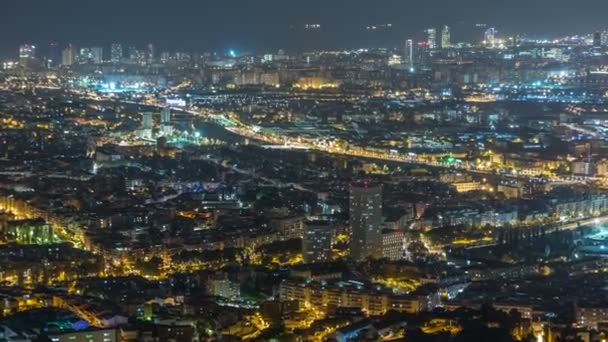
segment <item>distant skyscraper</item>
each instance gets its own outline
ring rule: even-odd
[[[496,42],[496,40],[497,30],[493,27],[491,27],[486,30],[484,34],[484,40],[486,45],[494,46]]]
[[[326,221],[310,221],[305,223],[305,230],[302,244],[304,263],[321,263],[331,261],[331,241],[333,233],[333,229],[330,223]]]
[[[382,238],[381,231],[382,219],[382,189],[380,185],[372,185],[366,182],[351,185],[350,194],[350,226],[351,230],[350,245],[350,251],[352,259],[359,261],[363,260],[369,257],[380,257]]]
[[[414,69],[414,48],[413,44],[414,44],[412,39],[408,39],[405,43],[405,59],[408,66],[411,71]]]
[[[445,25],[442,30],[441,41],[441,47],[444,49],[450,48],[451,46],[451,35],[449,26]]]
[[[428,65],[430,58],[431,51],[430,50],[428,41],[421,41],[416,44],[415,60],[419,68],[428,66]]]
[[[155,57],[155,48],[153,44],[151,43],[150,42],[147,46],[146,55],[146,59],[147,63],[151,63],[154,61]]]
[[[167,123],[171,123],[171,109],[167,107],[161,109],[161,123],[165,124]]]
[[[427,36],[427,40],[429,48],[432,50],[437,48],[437,32],[435,28],[431,28],[426,30]]]
[[[123,49],[121,44],[115,43],[111,45],[110,59],[112,63],[120,63],[123,57]]]
[[[153,127],[153,113],[151,112],[144,112],[142,115],[142,129],[150,129],[150,131]]]
[[[46,63],[48,67],[53,67],[58,65],[61,64],[62,58],[62,56],[60,48],[58,43],[53,42],[49,44],[48,51],[45,62]]]
[[[77,58],[78,63],[88,63],[89,59],[90,59],[91,55],[90,49],[86,47],[81,47],[78,53]]]
[[[101,64],[103,61],[103,48],[99,47],[85,47],[80,49],[78,57],[78,63],[84,63]]]
[[[66,66],[70,66],[74,64],[76,60],[76,48],[75,46],[70,44],[62,52],[62,65]]]
[[[34,45],[28,44],[22,44],[19,48],[19,58],[22,60],[28,60],[35,59],[36,53],[36,48]]]
[[[603,46],[607,46],[608,44],[608,31],[603,31],[601,34],[601,45]]]
[[[130,60],[134,60],[138,59],[139,55],[139,53],[138,49],[134,46],[129,46],[128,49],[128,57]]]
[[[601,33],[598,31],[596,31],[593,35],[593,47],[600,47],[602,45],[601,40]]]
[[[162,132],[164,136],[169,136],[173,135],[173,127],[171,123],[171,109],[168,107],[166,107],[161,110],[161,132]]]
[[[160,60],[163,64],[164,63],[168,62],[171,58],[171,53],[169,52],[165,51],[160,54]]]
[[[90,58],[92,63],[97,64],[102,64],[103,62],[103,48],[101,47],[91,47],[90,50]]]
[[[142,121],[141,130],[139,131],[139,135],[141,138],[148,139],[152,139],[153,123],[153,113],[151,112],[143,112],[142,115]]]
[[[145,64],[146,60],[146,52],[138,49],[134,46],[129,46],[128,51],[128,56],[131,62],[133,62],[141,64]]]

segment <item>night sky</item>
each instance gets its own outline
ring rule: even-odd
[[[71,42],[81,45],[103,45],[115,42],[142,44],[153,42],[162,49],[190,51],[224,51],[229,48],[244,51],[285,48],[290,49],[302,48],[357,47],[372,45],[393,46],[407,37],[420,38],[425,27],[447,24],[453,27],[453,41],[472,40],[480,35],[474,28],[475,23],[488,23],[504,33],[529,33],[535,36],[542,36],[569,33],[584,33],[608,27],[608,1],[602,0],[352,0],[318,0],[306,1],[284,0],[117,0],[5,0],[0,11],[0,54],[5,55],[15,54],[19,43],[30,42],[43,46],[52,40],[63,44]],[[363,29],[365,25],[389,22],[395,25],[392,32],[371,34]],[[323,24],[321,33],[301,33],[299,28],[306,23]]]

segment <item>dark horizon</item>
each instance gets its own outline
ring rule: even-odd
[[[0,56],[15,56],[19,44],[28,42],[43,46],[51,42],[66,44],[70,42],[80,45],[108,45],[113,42],[142,45],[150,41],[161,49],[187,51],[223,51],[234,49],[239,51],[288,49],[347,48],[378,46],[395,46],[408,37],[420,39],[424,28],[447,24],[453,27],[453,41],[475,41],[479,34],[474,29],[475,24],[482,23],[495,27],[505,34],[529,34],[533,36],[550,36],[587,33],[608,28],[604,15],[608,9],[608,2],[602,3],[592,0],[581,0],[574,3],[568,0],[522,0],[504,1],[463,0],[459,1],[435,0],[420,2],[405,0],[316,0],[301,2],[270,0],[251,1],[243,0],[230,0],[219,2],[184,0],[163,1],[151,0],[88,2],[71,0],[44,1],[40,0],[23,0],[5,5],[0,15]],[[394,25],[392,32],[372,34],[364,30],[365,25],[390,23]],[[322,25],[321,32],[298,32],[306,23]]]

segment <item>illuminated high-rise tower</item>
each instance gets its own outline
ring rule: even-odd
[[[171,109],[168,107],[166,107],[161,110],[161,132],[162,132],[164,136],[169,136],[173,135],[173,127],[171,123]]]
[[[378,257],[381,250],[381,242],[382,236],[381,231],[382,219],[382,187],[379,185],[373,185],[366,182],[351,185],[350,194],[350,226],[351,230],[350,245],[350,253],[353,260],[360,261],[370,257]]]
[[[411,72],[414,70],[414,44],[412,39],[408,39],[405,43],[405,60]]]
[[[486,30],[484,34],[484,40],[486,45],[493,46],[495,45],[496,41],[497,30],[493,27],[491,27]]]
[[[593,33],[593,47],[599,47],[602,45],[601,38],[601,32],[597,31]]]
[[[71,44],[62,51],[62,65],[65,66],[70,66],[74,64],[76,60],[76,55],[77,55],[76,51],[76,47]]]
[[[147,46],[146,53],[146,62],[149,64],[153,63],[155,58],[155,48],[153,44],[151,43],[150,42]]]
[[[601,34],[601,45],[603,46],[607,46],[608,44],[608,31],[603,31]]]
[[[142,128],[145,129],[152,129],[153,127],[153,116],[152,112],[144,112],[142,115]]]
[[[139,136],[142,138],[147,139],[151,139],[152,137],[153,125],[154,124],[153,119],[153,113],[151,112],[143,112],[142,115],[142,120],[141,129],[139,132]]]
[[[90,50],[90,59],[93,64],[102,64],[103,62],[103,48],[101,47],[91,47]]]
[[[161,109],[161,123],[165,124],[171,122],[171,109],[167,107]]]
[[[19,56],[22,61],[27,60],[35,59],[36,53],[36,48],[34,45],[28,44],[22,44],[19,48]]]
[[[61,64],[61,50],[58,43],[54,42],[51,42],[48,47],[48,51],[45,59],[45,63],[47,67],[53,67]]]
[[[84,64],[88,63],[97,64],[101,64],[103,61],[103,47],[84,47],[80,49],[78,57],[78,62]]]
[[[450,48],[451,46],[451,35],[449,26],[445,25],[442,30],[441,39],[441,47],[444,49]]]
[[[326,221],[310,221],[305,223],[304,235],[302,243],[304,263],[322,263],[331,261],[331,244],[333,232],[333,229],[330,223]]]
[[[435,28],[430,28],[426,30],[427,36],[427,40],[429,48],[432,50],[437,48],[437,32]]]
[[[35,59],[36,55],[36,48],[34,45],[28,44],[22,44],[19,48],[19,53],[20,63],[24,66],[31,66]]]
[[[111,54],[110,59],[112,63],[120,63],[123,57],[123,48],[121,44],[115,43],[111,45]]]

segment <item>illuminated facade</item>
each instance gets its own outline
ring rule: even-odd
[[[111,45],[110,59],[112,63],[120,63],[122,59],[123,55],[123,48],[121,44],[115,43]]]
[[[408,39],[405,43],[405,57],[408,64],[409,69],[412,70],[414,69],[414,44],[412,39]]]
[[[437,31],[435,28],[431,28],[426,30],[427,36],[427,42],[430,49],[432,50],[437,48]]]
[[[364,183],[351,185],[350,196],[350,224],[351,230],[350,249],[351,257],[355,260],[360,261],[370,257],[379,257],[379,253],[381,241],[382,207],[382,189],[380,185],[372,185],[365,182]]]
[[[70,66],[74,64],[76,60],[76,47],[70,44],[69,46],[65,48],[62,52],[62,65],[65,66]]]
[[[21,60],[26,60],[35,59],[36,55],[36,48],[34,45],[28,44],[22,44],[19,48],[19,56]]]
[[[486,30],[484,34],[484,41],[486,45],[493,46],[496,44],[496,40],[497,30],[493,27],[491,27]]]
[[[52,227],[43,221],[45,220],[37,219],[35,220],[31,220],[11,221],[7,226],[5,234],[11,239],[21,244],[50,244],[62,242],[53,231]]]
[[[333,230],[329,222],[325,221],[313,221],[305,223],[305,232],[303,242],[303,255],[305,263],[321,263],[330,261],[331,257],[331,245]]]
[[[403,232],[397,231],[387,231],[382,233],[382,257],[391,260],[400,260],[404,259],[405,255],[405,237]]]
[[[343,282],[333,285],[323,285],[314,282],[308,283],[301,283],[293,281],[284,281],[280,286],[280,295],[281,301],[295,300],[303,304],[308,307],[312,307],[323,311],[329,308],[349,307],[350,308],[359,308],[371,315],[381,315],[390,310],[409,313],[415,313],[432,310],[439,304],[439,299],[437,294],[433,293],[426,295],[421,294],[417,295],[397,295],[363,288],[355,282]]]
[[[444,49],[450,48],[451,46],[451,35],[449,26],[445,25],[442,30],[441,41],[441,47]]]
[[[153,116],[152,112],[144,112],[142,115],[142,128],[145,129],[152,129],[153,127]]]

